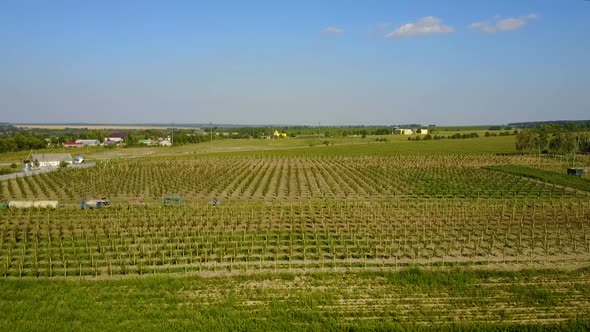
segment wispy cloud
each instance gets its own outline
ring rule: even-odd
[[[432,16],[424,17],[413,23],[408,23],[398,27],[398,28],[386,35],[387,38],[394,39],[408,38],[420,35],[439,34],[444,34],[451,33],[455,31],[453,27],[443,24],[442,20],[438,18]]]
[[[345,30],[341,28],[338,28],[333,26],[329,26],[322,30],[323,33],[335,34],[339,34],[344,32]]]
[[[383,22],[385,23],[380,23],[373,26],[369,28],[368,33],[368,35],[372,37],[377,36],[381,37],[385,31],[386,32],[389,29],[391,25],[392,24],[388,23]]]
[[[476,22],[472,23],[469,27],[476,30],[487,33],[493,33],[516,30],[522,27],[531,21],[538,18],[537,14],[531,14],[523,16],[517,17],[506,18],[502,19],[498,17],[491,20]]]

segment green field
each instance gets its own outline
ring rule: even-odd
[[[291,272],[237,276],[231,277],[165,276],[108,280],[52,280],[46,279],[4,280],[0,285],[2,315],[0,325],[3,330],[18,331],[44,330],[61,331],[82,330],[137,331],[188,330],[192,331],[281,330],[287,331],[370,330],[424,331],[429,330],[496,331],[525,329],[529,331],[586,331],[590,328],[588,300],[590,281],[587,270],[560,271],[546,270],[507,272],[460,270],[435,271],[418,269],[395,271],[366,271],[356,272],[338,271],[306,274]]]
[[[583,179],[574,179],[558,173],[566,167],[560,159],[514,154],[514,136],[415,141],[399,136],[389,136],[387,142],[375,141],[380,137],[292,138],[277,140],[226,140],[169,148],[90,148],[85,156],[98,162],[94,168],[70,169],[0,182],[0,200],[58,200],[60,209],[0,209],[0,323],[0,330],[429,330],[588,330],[590,301],[590,192]],[[98,210],[80,210],[81,197],[108,197],[113,206]],[[181,207],[161,207],[160,202],[165,195],[181,195],[186,203]],[[22,159],[22,154],[2,155],[2,160]],[[214,196],[222,201],[219,207],[208,203]]]
[[[550,183],[562,186],[581,190],[586,192],[590,191],[590,180],[586,177],[577,177],[568,175],[563,168],[560,173],[541,169],[518,165],[512,165],[510,166],[494,166],[488,167],[488,169],[531,178]]]
[[[160,156],[170,156],[211,154],[254,155],[308,155],[388,155],[411,154],[465,154],[508,153],[515,152],[514,143],[514,137],[483,137],[471,139],[451,139],[411,142],[407,140],[407,136],[390,135],[386,136],[348,137],[332,137],[289,138],[273,140],[253,139],[235,139],[215,140],[211,143],[206,143],[169,147],[121,147],[111,148],[95,147],[73,148],[58,148],[35,151],[35,153],[70,153],[74,155],[82,155],[88,160],[102,160]],[[29,155],[29,151],[16,152],[0,154],[0,164],[22,163]],[[441,135],[451,135],[456,132],[440,132]],[[387,138],[388,142],[378,142],[377,139]],[[478,132],[482,137],[484,132]]]

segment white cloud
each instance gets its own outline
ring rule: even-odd
[[[535,14],[529,14],[529,15],[517,17],[500,19],[501,18],[497,17],[492,21],[489,20],[472,23],[469,27],[476,30],[487,33],[494,33],[499,32],[516,30],[522,27],[531,21],[536,19],[539,17]]]
[[[343,33],[344,31],[344,29],[339,28],[331,26],[322,30],[322,32],[327,33],[331,33],[336,34]]]
[[[414,23],[408,23],[403,25],[386,35],[387,38],[398,39],[412,37],[419,35],[438,34],[444,34],[454,32],[454,28],[447,25],[443,24],[441,19],[432,16],[428,16],[418,20]]]

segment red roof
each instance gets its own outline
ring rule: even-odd
[[[64,147],[68,147],[68,146],[72,147],[76,147],[84,145],[82,143],[72,142],[64,142],[63,145]]]

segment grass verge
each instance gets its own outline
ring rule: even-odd
[[[514,165],[506,166],[490,166],[485,168],[493,171],[497,171],[515,175],[527,177],[539,180],[553,184],[577,189],[586,191],[590,191],[590,180],[568,175],[525,166]]]
[[[436,271],[419,269],[406,269],[398,271],[343,273],[330,272],[306,274],[284,273],[202,278],[191,276],[178,277],[158,276],[128,279],[71,280],[31,279],[26,280],[10,279],[0,280],[0,331],[22,331],[41,330],[64,331],[164,331],[168,330],[207,331],[326,331],[352,330],[425,331],[429,330],[456,331],[587,331],[590,327],[590,309],[584,305],[590,298],[588,269],[569,271],[545,270],[529,270],[512,272],[465,270]]]

